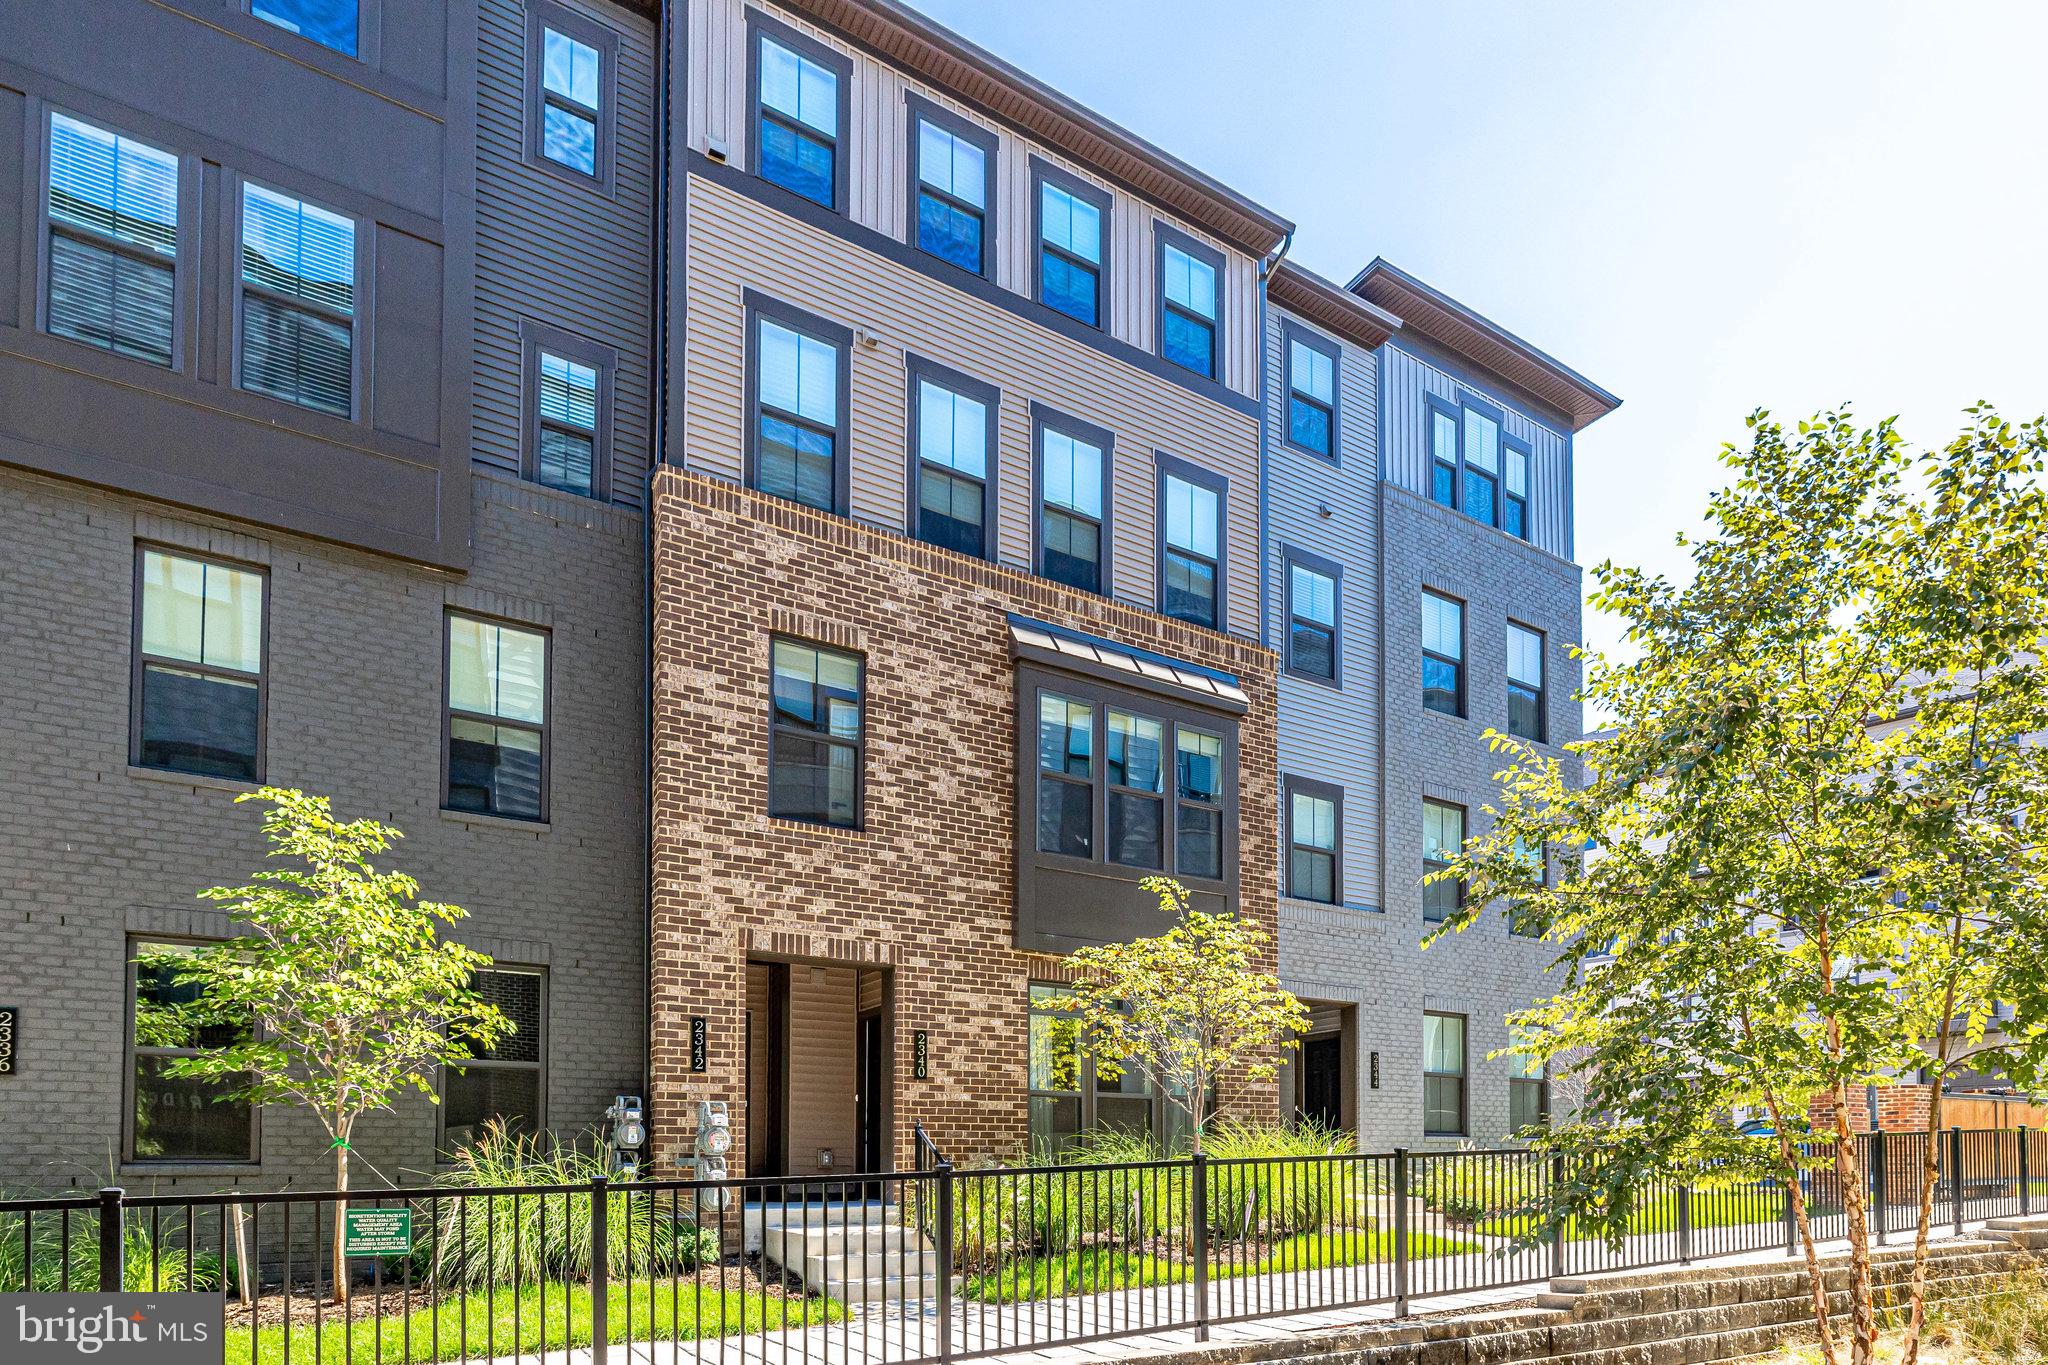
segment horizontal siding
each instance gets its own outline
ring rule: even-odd
[[[1379,510],[1375,356],[1274,308],[1267,315],[1267,389],[1272,440],[1269,470],[1269,635],[1284,668],[1286,640],[1285,547],[1300,549],[1341,565],[1339,689],[1282,673],[1278,681],[1278,745],[1280,774],[1331,783],[1343,789],[1342,888],[1346,904],[1379,908],[1382,847]],[[1283,318],[1340,346],[1338,466],[1287,445]],[[1286,858],[1284,822],[1281,843],[1283,890]]]
[[[859,519],[898,530],[906,528],[907,352],[950,366],[999,388],[996,541],[1001,561],[1028,570],[1032,559],[1032,456],[1029,405],[1034,400],[1114,431],[1112,555],[1114,595],[1148,606],[1156,603],[1155,450],[1185,459],[1226,477],[1225,611],[1229,629],[1246,637],[1257,634],[1257,427],[1255,418],[1191,396],[1179,386],[1121,362],[760,205],[699,176],[689,183],[686,460],[692,467],[735,480],[744,476],[744,290],[749,287],[871,335],[878,344],[852,347],[851,512]]]
[[[907,163],[906,90],[914,90],[998,135],[997,283],[1025,295],[1032,289],[1033,225],[1029,162],[1035,154],[1102,188],[1112,197],[1109,329],[1116,338],[1149,351],[1154,350],[1153,223],[1164,220],[1222,252],[1228,262],[1223,290],[1226,333],[1221,342],[1226,383],[1245,397],[1255,396],[1257,280],[1255,260],[1111,184],[1101,177],[930,87],[907,79],[899,70],[793,14],[774,9],[774,18],[847,55],[853,65],[847,159],[849,218],[900,241],[909,241],[907,209],[911,168]],[[749,101],[744,0],[689,0],[690,79],[688,146],[703,153],[720,143],[730,164],[748,165]]]
[[[788,967],[787,1172],[793,1175],[851,1171],[858,1163],[855,1099],[857,1064],[857,973],[855,969],[798,964]],[[833,1152],[829,1169],[819,1162],[821,1148]]]
[[[516,474],[520,467],[522,431],[520,320],[531,318],[612,348],[619,354],[612,401],[612,496],[620,503],[637,507],[643,503],[650,442],[649,313],[655,146],[656,35],[650,26],[609,5],[562,0],[569,7],[619,33],[614,187],[610,194],[528,165],[523,160],[525,117],[525,8],[513,0],[483,0],[480,9],[473,458],[477,463]]]
[[[1388,481],[1427,497],[1429,464],[1426,394],[1456,403],[1461,392],[1471,393],[1505,411],[1504,431],[1529,443],[1533,454],[1530,493],[1531,543],[1567,561],[1573,558],[1571,453],[1569,438],[1547,424],[1538,421],[1497,392],[1465,384],[1436,365],[1390,342],[1383,348],[1386,361],[1384,404],[1385,460]]]

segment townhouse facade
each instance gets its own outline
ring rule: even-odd
[[[1142,934],[1160,922],[1138,881],[1157,872],[1277,933],[1275,966],[1318,1022],[1281,1084],[1228,1096],[1253,1117],[1316,1116],[1371,1143],[1506,1135],[1541,1079],[1495,1075],[1501,1016],[1541,990],[1542,946],[1488,928],[1416,955],[1429,910],[1421,869],[1486,801],[1483,729],[1534,715],[1546,744],[1576,737],[1569,438],[1614,400],[1460,305],[1380,262],[1340,289],[1285,260],[1294,225],[904,7],[882,0],[170,0],[95,0],[0,18],[0,294],[0,661],[12,686],[0,751],[0,913],[17,939],[0,972],[15,1039],[0,1095],[39,1123],[0,1125],[0,1185],[315,1183],[325,1148],[305,1115],[251,1111],[163,1073],[167,1051],[135,1033],[135,1004],[177,988],[135,956],[232,932],[197,890],[246,879],[263,854],[247,790],[297,785],[405,830],[397,861],[471,914],[455,933],[497,961],[480,983],[519,1026],[507,1042],[366,1127],[356,1147],[381,1172],[423,1174],[490,1121],[575,1138],[620,1094],[647,1097],[654,1173],[689,1173],[702,1104],[723,1105],[735,1132],[732,1171],[813,1176],[906,1163],[919,1125],[957,1162],[1056,1150],[1098,1126],[1177,1136],[1173,1105],[1093,1061],[1054,1011],[1074,947]]]

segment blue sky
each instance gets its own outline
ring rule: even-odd
[[[1298,223],[1294,258],[1341,283],[1377,253],[1421,276],[1621,395],[1625,405],[1578,438],[1578,556],[1684,572],[1672,537],[1693,525],[1723,470],[1714,455],[1757,405],[1791,416],[1847,400],[1867,417],[1898,414],[1909,440],[1932,445],[1954,434],[1963,405],[1987,397],[2015,417],[2048,409],[2048,32],[2048,5],[2029,3],[1539,3],[1163,0],[911,0],[923,11]],[[1615,628],[1588,615],[1589,643],[1610,649]]]

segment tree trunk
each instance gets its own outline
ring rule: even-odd
[[[337,1198],[332,1232],[331,1289],[333,1302],[340,1303],[346,1297],[347,1274],[347,1259],[345,1255],[345,1212],[348,1201]],[[349,1187],[349,1152],[345,1137],[337,1140],[335,1150],[335,1190],[345,1193]]]
[[[1868,1365],[1873,1358],[1877,1331],[1874,1309],[1867,1209],[1867,1193],[1848,1114],[1846,1085],[1839,1082],[1830,1090],[1835,1132],[1834,1137],[1836,1172],[1841,1184],[1851,1263],[1851,1320],[1853,1365]]]
[[[1926,1138],[1924,1145],[1913,1256],[1909,1318],[1902,1354],[1902,1365],[1916,1365],[1920,1339],[1924,1326],[1930,1232],[1934,1189],[1939,1176],[1940,1130],[1942,1115],[1942,1072],[1937,1072],[1935,1080],[1931,1083]],[[1941,1051],[1946,1053],[1946,1041],[1944,1037]]]
[[[1787,1189],[1808,1271],[1820,1344],[1826,1365],[1839,1365],[1839,1357],[1828,1307],[1828,1297],[1820,1265],[1794,1145],[1784,1132],[1783,1120],[1772,1103],[1774,1129],[1778,1131],[1781,1153],[1788,1169]]]

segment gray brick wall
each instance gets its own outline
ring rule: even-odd
[[[330,794],[340,814],[377,816],[407,833],[393,861],[419,878],[425,894],[469,909],[458,937],[506,962],[548,969],[547,1122],[565,1134],[592,1125],[613,1093],[640,1090],[644,1061],[644,543],[640,515],[480,473],[474,483],[475,569],[458,577],[291,536],[261,532],[0,468],[0,795],[0,1001],[24,1010],[17,1074],[0,1083],[0,1188],[94,1186],[112,1176],[132,1189],[325,1184],[324,1141],[310,1117],[275,1109],[262,1115],[258,1166],[198,1168],[123,1166],[127,943],[131,934],[219,935],[227,924],[193,893],[255,871],[262,854],[255,810],[231,805],[232,787],[128,767],[132,574],[138,538],[265,563],[270,573],[268,781]],[[443,611],[451,606],[544,624],[552,634],[551,824],[540,828],[454,818],[440,810]],[[430,1168],[438,1115],[416,1095],[366,1124],[357,1150],[395,1181]]]

